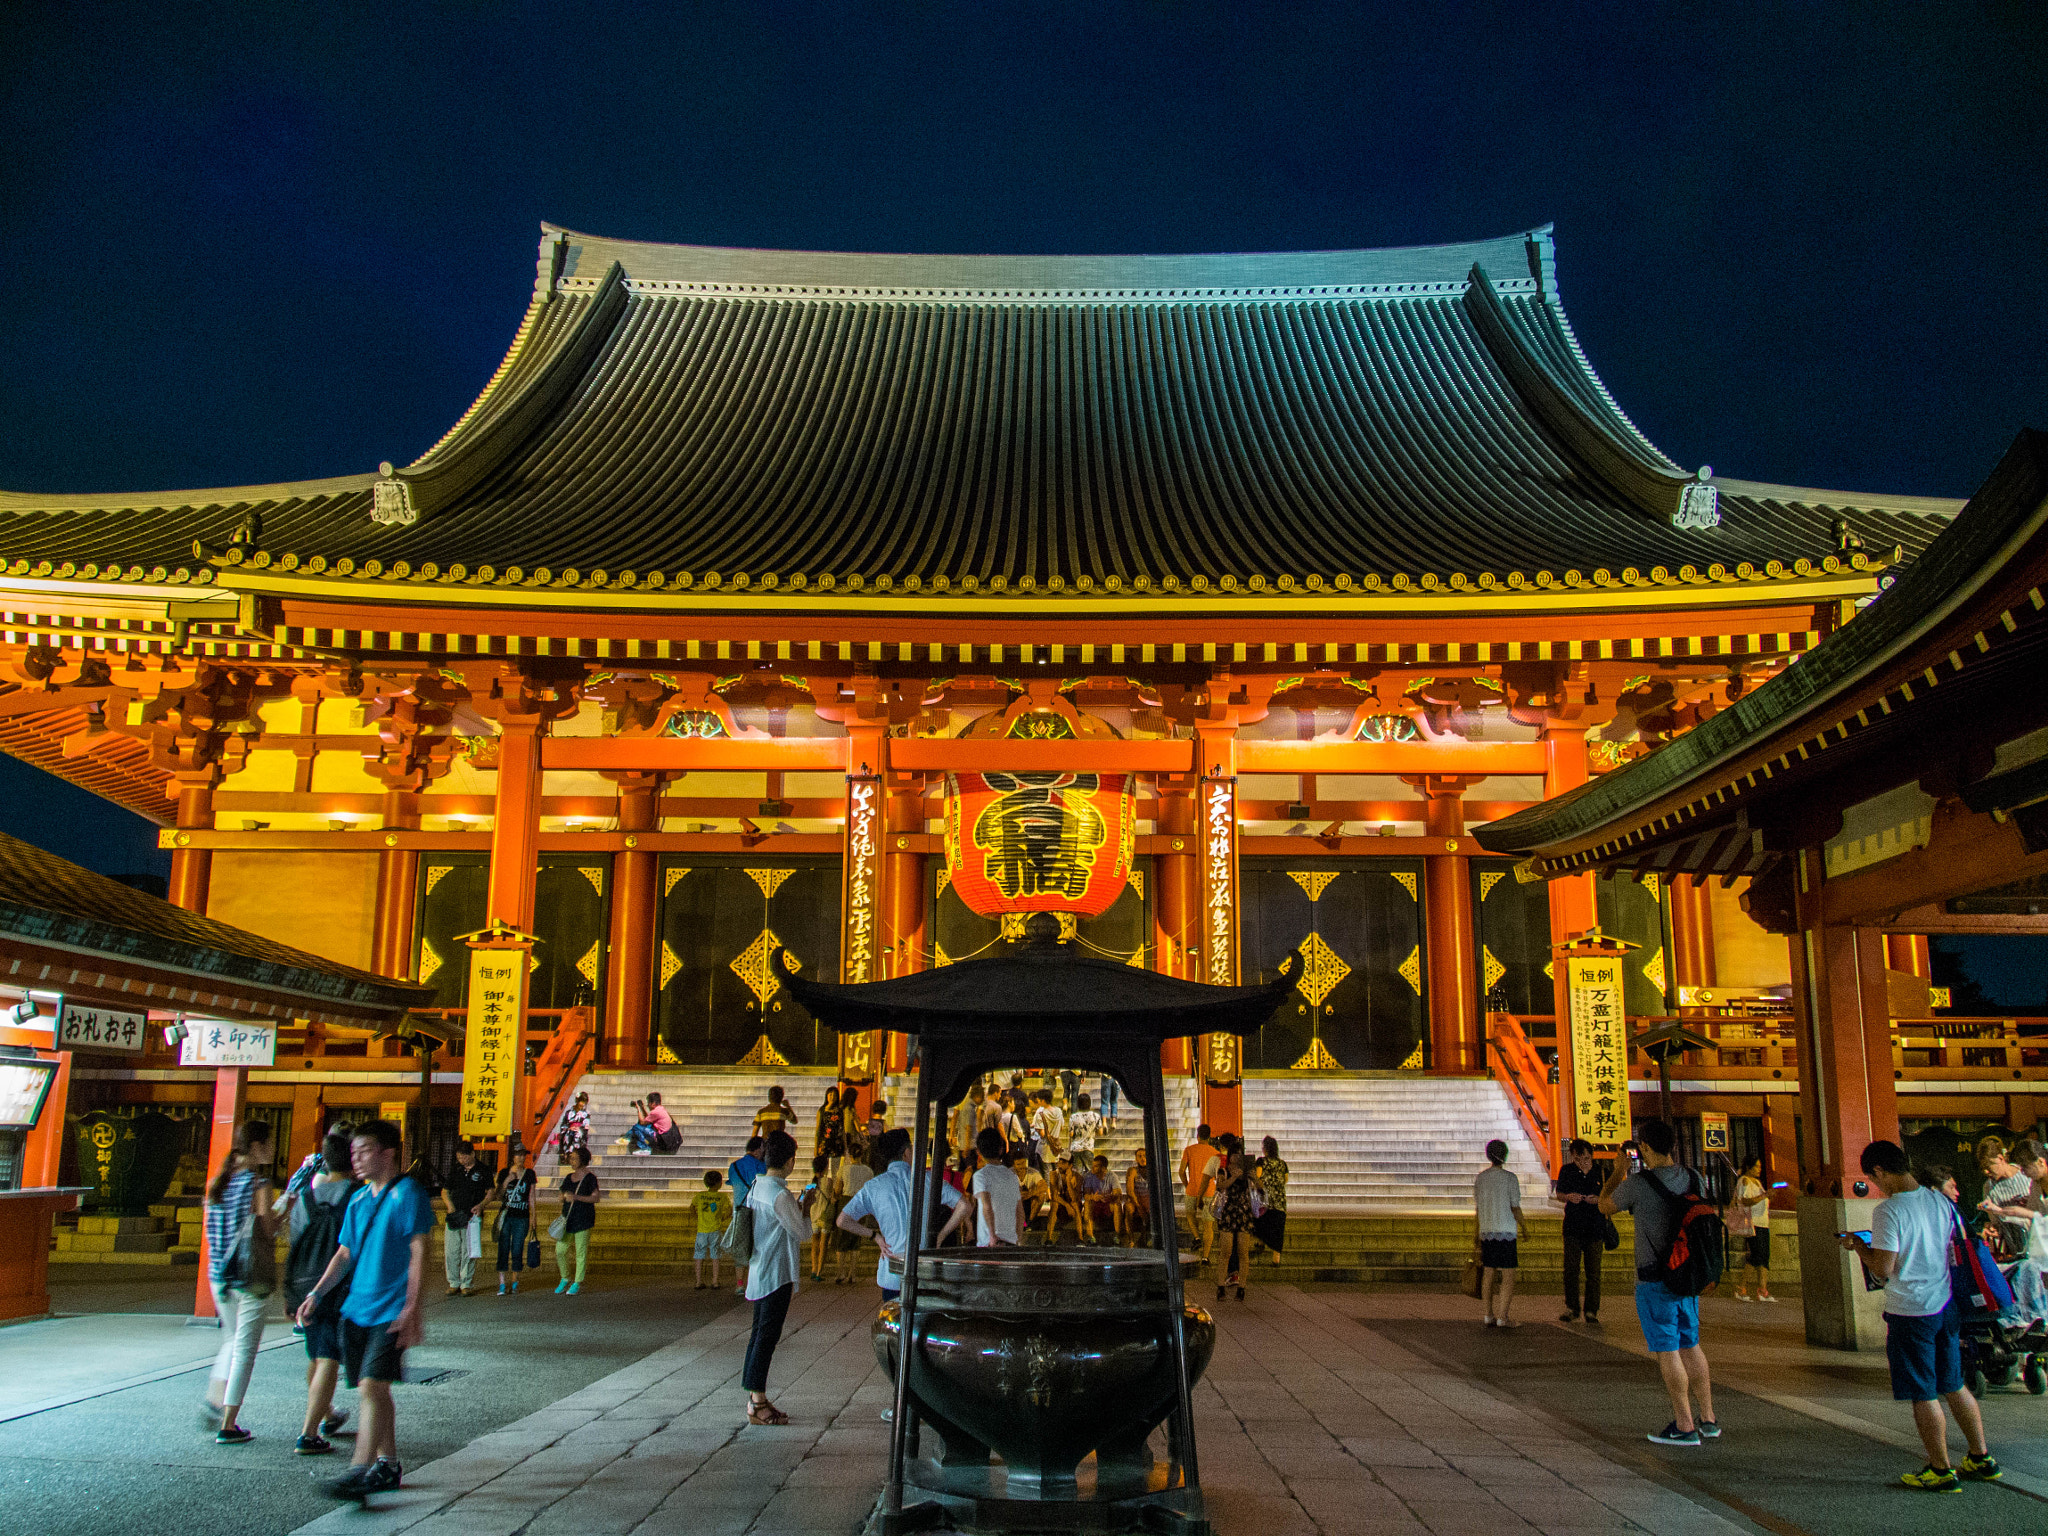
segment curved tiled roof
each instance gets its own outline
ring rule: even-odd
[[[1496,241],[1400,250],[1209,256],[957,257],[738,251],[631,243],[547,230],[534,302],[499,373],[457,427],[411,466],[374,476],[178,495],[74,498],[0,493],[0,553],[15,574],[158,578],[259,552],[290,568],[504,583],[701,587],[774,572],[783,588],[929,585],[1150,590],[1265,575],[1327,576],[1611,569],[1652,585],[1667,570],[1815,561],[1838,552],[1838,521],[1874,550],[1922,548],[1958,504],[1720,483],[1718,528],[1679,529],[1670,516],[1689,474],[1641,437],[1588,366],[1557,300],[1548,228]]]
[[[0,934],[165,967],[238,985],[289,994],[310,1004],[345,1008],[364,1015],[397,1014],[430,998],[429,992],[415,984],[338,964],[186,910],[74,864],[20,839],[0,832]]]

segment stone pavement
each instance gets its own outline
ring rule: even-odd
[[[1196,1397],[1201,1463],[1213,1521],[1224,1536],[1544,1532],[1548,1536],[1648,1531],[1673,1536],[1758,1528],[1621,1463],[1532,1410],[1391,1342],[1331,1304],[1342,1298],[1275,1285],[1219,1307],[1218,1351]],[[739,1305],[682,1339],[432,1463],[408,1469],[408,1488],[368,1512],[344,1507],[300,1529],[309,1536],[410,1532],[423,1536],[605,1536],[677,1531],[757,1536],[855,1532],[874,1503],[885,1467],[887,1387],[867,1340],[875,1293],[821,1287],[799,1295],[771,1379],[771,1394],[796,1422],[778,1429],[742,1427],[738,1373],[749,1314]]]

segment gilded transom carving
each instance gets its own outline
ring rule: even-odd
[[[1316,902],[1327,887],[1337,877],[1339,872],[1329,871],[1288,871],[1289,877],[1299,885],[1311,902]]]

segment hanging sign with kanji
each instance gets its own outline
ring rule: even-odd
[[[1209,779],[1202,781],[1200,807],[1202,930],[1198,944],[1203,958],[1203,979],[1214,985],[1233,985],[1238,981],[1237,866],[1235,780]]]
[[[55,1032],[57,1048],[140,1054],[146,1043],[148,1022],[146,1013],[86,1005],[67,999],[60,1006]]]
[[[180,1047],[180,1064],[184,1066],[220,1067],[270,1067],[275,1061],[276,1029],[273,1025],[186,1017],[183,1021],[187,1031]]]
[[[992,771],[949,775],[944,837],[951,888],[972,912],[985,917],[1044,911],[1095,917],[1108,910],[1127,884],[1135,848],[1135,805],[1129,775],[1109,773]]]
[[[1567,967],[1577,1135],[1596,1145],[1616,1146],[1631,1135],[1622,956],[1569,957]]]
[[[474,948],[471,958],[459,1133],[463,1138],[502,1138],[510,1136],[519,1074],[529,955],[524,947]]]

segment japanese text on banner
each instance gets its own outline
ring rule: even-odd
[[[1597,1145],[1617,1145],[1631,1135],[1622,963],[1620,957],[1581,957],[1568,960],[1568,975],[1577,1135]]]
[[[510,1135],[519,1076],[529,955],[523,948],[477,949],[472,951],[459,1133],[466,1138],[498,1138]]]

